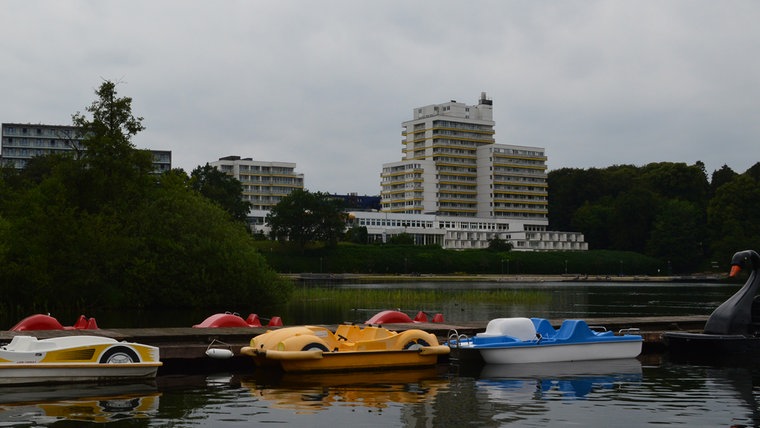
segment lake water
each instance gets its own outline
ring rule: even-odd
[[[619,427],[662,426],[707,427],[760,426],[760,368],[749,366],[722,367],[679,363],[658,355],[647,355],[638,359],[585,363],[497,366],[450,363],[429,369],[331,375],[291,375],[253,368],[246,372],[158,376],[155,383],[131,385],[95,385],[52,387],[0,387],[0,427],[78,426],[100,423],[110,426],[180,427],[321,426],[389,427],[612,426]],[[477,316],[479,320],[500,316],[589,317],[659,315],[706,315],[739,287],[711,284],[648,284],[622,285],[534,284],[552,297],[539,306],[491,307],[487,301],[440,308],[450,322]],[[314,313],[322,314],[330,305],[320,308],[314,305]],[[334,310],[357,314],[356,308]],[[452,291],[462,284],[448,284]],[[304,322],[333,322],[310,320]]]
[[[499,427],[504,426],[527,427],[574,426],[585,427],[632,427],[655,426],[708,427],[758,426],[760,419],[758,400],[760,392],[760,371],[751,367],[724,368],[678,364],[662,361],[649,365],[634,359],[589,364],[571,363],[521,367],[484,366],[476,369],[447,365],[428,370],[411,370],[365,374],[278,376],[257,372],[159,377],[155,384],[93,387],[27,388],[3,387],[0,402],[0,427],[81,426],[97,423],[115,427],[249,427],[253,426],[354,427]]]

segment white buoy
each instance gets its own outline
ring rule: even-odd
[[[205,353],[208,357],[216,359],[228,359],[234,356],[233,352],[229,349],[213,348],[209,348]]]

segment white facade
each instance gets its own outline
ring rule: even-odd
[[[403,123],[402,161],[383,164],[381,175],[381,213],[354,213],[356,225],[366,226],[370,235],[385,238],[398,232],[398,222],[408,225],[403,230],[414,235],[419,244],[431,241],[445,248],[485,248],[494,236],[511,242],[516,250],[588,250],[583,235],[578,233],[548,231],[548,193],[546,157],[544,149],[538,147],[497,144],[494,137],[493,104],[482,92],[478,104],[469,106],[455,101],[413,109],[413,119]],[[420,229],[412,226],[420,221],[428,225]],[[389,216],[380,220],[374,215]]]
[[[288,162],[255,161],[251,158],[240,158],[240,156],[229,156],[210,163],[210,165],[234,177],[242,183],[243,189],[243,199],[250,202],[253,210],[268,210],[293,191],[304,188],[304,175],[295,172],[296,164]]]
[[[413,237],[416,245],[438,245],[447,249],[478,249],[487,248],[490,240],[497,238],[511,243],[515,251],[546,251],[550,250],[575,251],[588,251],[588,244],[584,242],[583,233],[547,231],[527,220],[518,220],[499,218],[486,218],[451,216],[441,216],[425,214],[405,214],[381,212],[349,212],[349,226],[366,226],[370,242],[387,242],[390,237],[402,234],[407,234]]]
[[[382,210],[386,212],[414,214],[430,214],[465,217],[530,219],[545,222],[548,214],[546,159],[543,148],[512,145],[496,144],[491,102],[483,92],[478,104],[470,106],[455,101],[413,109],[413,120],[404,122],[402,161],[384,164],[381,176]]]

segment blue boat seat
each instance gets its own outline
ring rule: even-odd
[[[484,333],[478,333],[476,336],[480,338],[509,336],[522,341],[536,340],[536,329],[531,319],[527,318],[516,317],[514,318],[498,318],[490,320]]]
[[[570,341],[587,339],[595,336],[594,332],[590,329],[584,320],[565,320],[557,332],[556,338],[559,340],[568,340]]]
[[[547,319],[539,318],[530,318],[534,325],[537,333],[541,335],[542,338],[551,338],[555,336],[557,332],[550,323]]]

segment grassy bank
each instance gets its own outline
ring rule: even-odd
[[[544,303],[548,300],[547,294],[539,291],[506,289],[490,290],[460,290],[412,289],[382,289],[348,288],[310,287],[297,287],[292,296],[292,300],[304,303],[322,301],[337,301],[349,304],[353,307],[389,307],[402,302],[413,307],[422,303],[430,305],[443,304],[453,301],[462,303],[487,301],[496,304],[521,304]]]
[[[280,273],[298,273],[302,272],[376,274],[382,275],[403,274],[479,275],[483,274],[500,275],[596,275],[612,276],[629,275],[663,275],[668,273],[668,264],[637,253],[605,250],[578,252],[495,252],[484,250],[446,250],[436,247],[377,245],[356,245],[342,243],[333,249],[317,248],[297,249],[271,241],[259,241],[259,250],[273,268]]]

